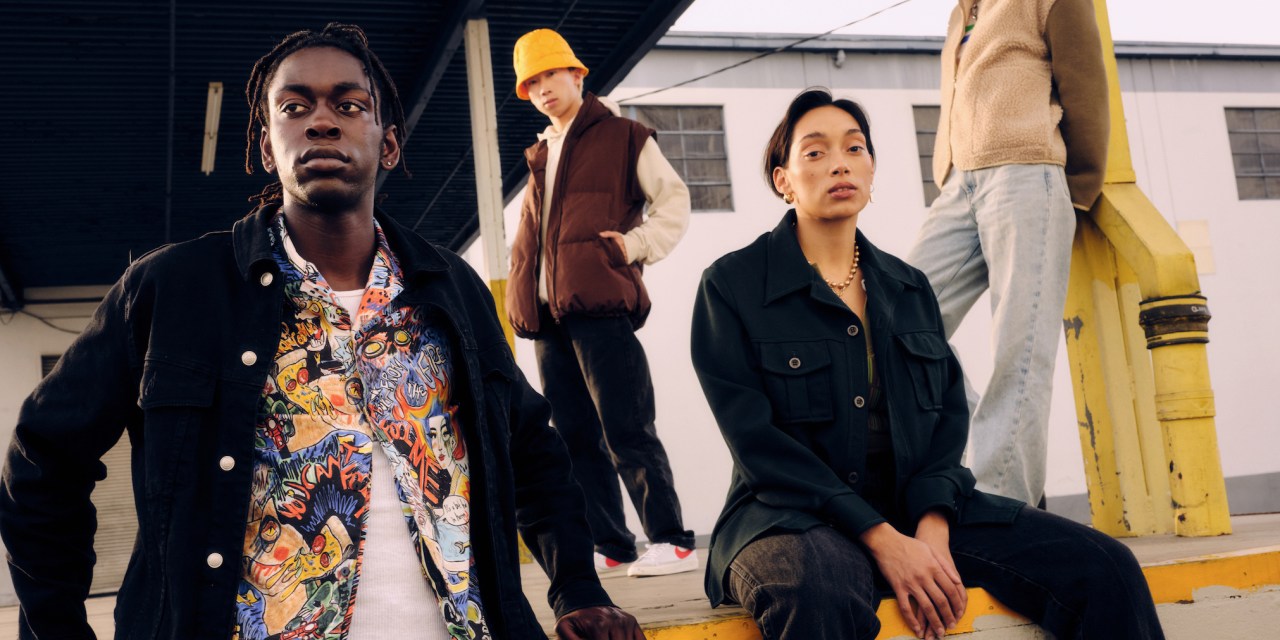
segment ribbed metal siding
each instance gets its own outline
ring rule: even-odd
[[[130,260],[164,243],[169,71],[169,2],[165,0],[44,0],[6,5],[0,15],[0,82],[24,107],[20,122],[8,136],[0,162],[7,188],[0,190],[0,262],[7,262],[19,287],[107,284],[118,278]],[[359,3],[331,0],[176,0],[176,60],[171,241],[181,241],[227,227],[250,209],[247,199],[269,180],[260,172],[248,177],[243,170],[247,111],[242,91],[253,62],[289,32],[340,20],[361,25],[409,103],[420,78],[432,67],[431,46],[452,29],[446,20],[458,2],[403,0]],[[513,98],[511,48],[518,35],[536,27],[559,27],[592,71],[588,86],[620,81],[620,56],[634,55],[662,18],[674,18],[691,0],[511,0],[483,3],[482,11],[490,20],[497,99],[506,105],[499,117],[501,164],[509,193],[523,180],[522,150],[547,123],[531,106]],[[432,241],[455,246],[475,229],[475,202],[464,54],[459,50],[447,63],[445,74],[412,134],[406,153],[413,180],[397,173],[384,183],[385,210]],[[200,170],[207,86],[212,80],[225,83],[215,171],[206,177]]]

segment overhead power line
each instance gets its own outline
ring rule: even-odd
[[[797,46],[832,34],[837,31],[857,24],[912,1],[913,0],[899,0],[899,1],[867,15],[831,29],[825,32],[800,39],[788,44],[756,55],[736,63],[672,85],[619,100],[619,104],[633,101],[697,82],[766,57],[790,50]]]

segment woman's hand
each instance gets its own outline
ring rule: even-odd
[[[957,619],[963,616],[967,606],[967,591],[955,566],[949,547],[949,522],[946,516],[937,511],[930,511],[923,515],[918,523],[915,538],[925,543],[929,547],[947,575],[958,586],[962,598],[960,608],[955,613]]]
[[[954,581],[929,544],[919,539],[904,536],[887,523],[881,523],[870,528],[860,536],[861,541],[870,551],[880,570],[894,591],[901,613],[918,638],[942,638],[947,629],[953,627],[964,611],[966,595],[957,575]]]

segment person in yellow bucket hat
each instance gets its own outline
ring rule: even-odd
[[[506,304],[512,326],[519,336],[533,339],[544,393],[552,406],[552,418],[573,459],[573,471],[586,496],[588,519],[595,544],[597,572],[604,574],[626,569],[630,576],[662,575],[697,570],[693,531],[685,530],[668,458],[656,431],[653,387],[645,353],[635,334],[650,312],[650,300],[642,279],[642,268],[667,256],[686,231],[691,207],[688,189],[658,148],[653,129],[621,116],[617,104],[582,89],[588,70],[561,35],[547,28],[523,34],[513,51],[517,93],[551,121],[525,153],[531,174],[514,243]],[[644,555],[638,557],[634,535],[626,527],[618,476],[627,489],[649,541]]]
[[[585,77],[590,71],[576,56],[565,39],[552,29],[539,29],[523,35],[514,47],[513,64],[517,73],[516,93],[519,98],[526,101],[531,99],[528,91],[524,85],[526,81],[549,70],[566,69],[580,71],[580,77]]]

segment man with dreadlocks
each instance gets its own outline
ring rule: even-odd
[[[551,578],[549,596],[561,638],[643,638],[634,618],[613,607],[595,575],[581,492],[572,480],[566,448],[548,424],[549,409],[515,367],[486,287],[458,256],[432,246],[374,208],[377,172],[402,165],[403,116],[394,84],[358,27],[330,23],[324,30],[293,33],[255,64],[247,88],[251,117],[248,148],[279,181],[258,194],[259,207],[229,231],[162,248],[131,264],[62,361],[24,404],[9,452],[0,497],[0,524],[21,609],[20,638],[92,638],[84,607],[92,573],[94,518],[89,492],[102,475],[101,456],[128,430],[140,539],[118,596],[115,637],[308,640],[544,638],[520,587],[515,535],[518,528]]]

